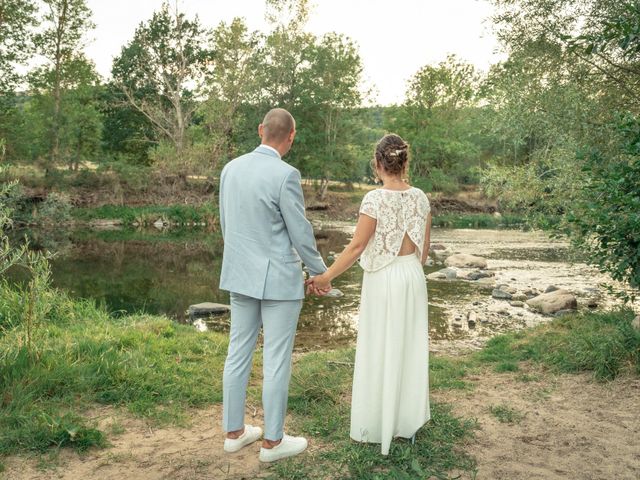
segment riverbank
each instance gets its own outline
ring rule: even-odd
[[[153,226],[157,228],[205,226],[210,230],[218,229],[218,215],[216,193],[217,186],[201,181],[190,180],[182,189],[160,185],[152,185],[136,188],[129,187],[118,190],[118,195],[114,196],[110,189],[99,185],[94,188],[68,185],[62,190],[24,185],[8,199],[17,225],[69,226],[102,228],[141,227]],[[452,194],[430,193],[434,226],[454,228],[519,228],[526,225],[525,217],[516,213],[499,212],[496,202],[483,196],[476,188]],[[311,220],[356,221],[362,197],[375,185],[333,183],[322,201],[318,200],[313,182],[305,181],[303,187],[307,204],[307,215]]]
[[[640,334],[631,326],[632,311],[567,315],[539,327],[496,337],[479,352],[458,357],[432,355],[430,367],[434,419],[418,433],[416,446],[396,440],[388,457],[380,456],[375,446],[355,444],[347,438],[353,348],[296,355],[290,395],[288,430],[311,437],[311,449],[302,457],[270,466],[258,465],[253,446],[235,457],[220,454],[221,371],[226,351],[226,336],[213,332],[200,332],[162,317],[137,315],[114,319],[90,302],[71,301],[65,294],[51,292],[47,300],[52,308],[46,321],[35,330],[31,356],[24,346],[25,327],[17,323],[22,305],[4,291],[0,319],[4,332],[0,338],[0,367],[3,395],[0,407],[0,453],[4,478],[15,480],[49,477],[73,479],[130,477],[144,479],[173,478],[375,478],[425,478],[458,474],[466,478],[533,478],[520,470],[548,459],[549,479],[580,473],[581,478],[603,478],[597,473],[607,471],[610,478],[635,478],[640,470],[637,439],[629,438],[629,432],[638,431],[638,395],[640,367]],[[250,382],[247,413],[260,423],[260,357],[258,353]],[[513,441],[507,448],[498,438],[506,433]],[[519,454],[517,463],[509,455]]]

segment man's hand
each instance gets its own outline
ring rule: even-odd
[[[318,275],[309,279],[305,281],[306,290],[307,294],[313,294],[319,296],[323,296],[330,292],[332,289],[331,283],[322,275]]]

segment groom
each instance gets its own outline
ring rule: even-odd
[[[224,243],[224,249],[220,288],[230,292],[231,306],[231,323],[229,347],[223,375],[223,426],[227,434],[224,444],[225,452],[235,452],[259,439],[262,434],[261,428],[244,424],[246,390],[259,329],[263,327],[263,402],[265,430],[259,457],[261,461],[270,462],[302,453],[307,447],[306,438],[287,436],[283,431],[291,369],[291,356],[299,314],[304,296],[304,281],[301,265],[301,258],[313,276],[324,272],[326,267],[316,247],[312,227],[306,218],[300,172],[281,159],[291,148],[296,133],[294,119],[288,111],[277,108],[269,111],[257,129],[263,143],[253,151],[229,162],[222,171],[220,181],[220,219]]]

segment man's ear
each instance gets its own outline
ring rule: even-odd
[[[295,137],[296,134],[296,130],[292,130],[289,135],[289,143],[293,143],[293,141]]]
[[[264,132],[264,128],[263,124],[259,124],[258,129],[258,134],[261,139],[263,138]]]

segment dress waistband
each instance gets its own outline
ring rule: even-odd
[[[403,255],[398,255],[394,258],[393,263],[402,263],[416,261],[419,263],[419,259],[415,253],[411,253],[413,254]]]

